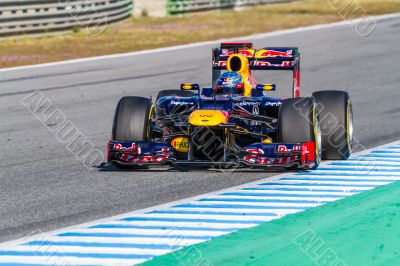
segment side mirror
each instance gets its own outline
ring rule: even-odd
[[[197,92],[200,88],[199,84],[191,83],[183,83],[185,84],[181,84],[181,90],[197,90]]]
[[[276,89],[276,84],[258,84],[256,88],[258,89],[256,90],[263,91],[275,91]]]

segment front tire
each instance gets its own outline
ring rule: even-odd
[[[278,141],[284,143],[296,143],[315,142],[315,164],[313,169],[317,168],[321,160],[321,139],[320,134],[319,121],[316,110],[316,104],[312,98],[295,98],[284,101],[280,108],[278,118]]]
[[[349,158],[351,154],[353,133],[353,123],[352,106],[348,92],[331,90],[332,91],[320,91],[313,93],[313,97],[316,101],[318,114],[320,118],[320,122],[322,137],[322,158],[328,160],[345,160]]]
[[[130,96],[121,98],[117,106],[114,119],[112,134],[112,139],[115,141],[121,141],[134,142],[143,141],[147,142],[150,141],[151,133],[151,126],[152,104],[151,100],[143,97]]]

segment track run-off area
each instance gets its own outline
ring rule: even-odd
[[[0,157],[1,204],[0,214],[0,265],[32,265],[39,264],[62,265],[127,265],[139,263],[169,252],[272,220],[400,180],[400,145],[397,141],[400,137],[399,78],[400,68],[398,64],[400,16],[378,17],[376,30],[367,37],[360,37],[349,24],[344,23],[249,37],[257,46],[298,46],[302,54],[302,95],[310,95],[314,90],[333,89],[344,89],[349,92],[354,106],[355,134],[358,150],[385,145],[356,155],[349,161],[327,162],[316,171],[280,174],[276,172],[242,171],[223,173],[216,171],[199,171],[183,172],[172,170],[152,170],[136,172],[97,168],[88,169],[57,139],[52,130],[24,107],[22,100],[34,91],[41,91],[97,149],[105,150],[105,144],[110,136],[112,120],[118,98],[126,95],[155,96],[159,90],[177,88],[181,82],[196,81],[205,86],[209,85],[211,77],[210,52],[216,42],[148,52],[32,67],[17,68],[1,71],[0,86]]]

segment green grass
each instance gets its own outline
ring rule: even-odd
[[[391,266],[400,265],[400,181],[392,184],[385,186],[299,213],[291,215],[248,229],[224,236],[196,245],[187,247],[179,251],[155,258],[142,266],[162,265],[166,266],[213,265],[229,266],[258,265],[285,266],[289,265],[304,266],[323,265],[348,266],[369,265],[367,266],[382,265]]]
[[[260,6],[248,8],[241,11],[210,12],[163,18],[152,18],[144,16],[137,18],[132,18],[118,24],[110,26],[100,34],[92,35],[93,29],[89,30],[82,28],[74,28],[70,34],[58,36],[47,36],[39,38],[9,38],[0,42],[0,67],[7,67],[56,61],[78,58],[136,51],[141,50],[231,37],[235,37],[276,30],[343,20],[344,18],[340,13],[348,12],[348,17],[353,18],[368,15],[386,14],[400,11],[400,0],[306,0],[295,2]],[[337,7],[345,4],[345,9],[341,11]],[[340,3],[333,6],[328,3]]]

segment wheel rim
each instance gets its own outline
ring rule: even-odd
[[[347,125],[346,123],[347,131],[347,139],[349,151],[350,153],[352,148],[353,132],[353,118],[352,105],[350,100],[349,99],[347,106],[347,112],[346,110],[347,116]]]
[[[316,112],[316,105],[314,105],[313,109],[313,113],[314,131],[315,151],[315,156],[316,156],[315,160],[317,165],[319,165],[321,160],[322,154],[322,139],[319,121],[319,119]]]
[[[149,112],[148,122],[147,133],[147,140],[150,141],[151,141],[151,137],[152,125],[151,125],[154,112],[154,104],[152,104]]]

